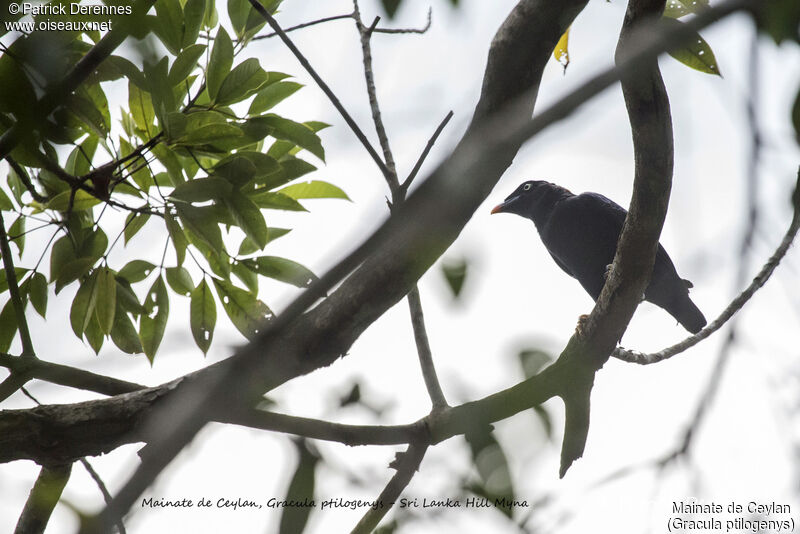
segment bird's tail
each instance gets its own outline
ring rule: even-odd
[[[678,321],[686,329],[693,334],[698,333],[702,328],[706,326],[707,322],[703,314],[693,302],[687,294],[673,310],[668,310]]]

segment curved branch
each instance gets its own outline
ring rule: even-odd
[[[794,210],[792,220],[788,229],[781,242],[767,262],[763,266],[747,287],[724,309],[716,319],[698,333],[688,337],[682,341],[655,353],[646,354],[621,348],[615,349],[613,356],[623,361],[645,365],[659,362],[685,351],[717,331],[747,303],[750,299],[769,279],[789,249],[800,227],[800,169],[798,169],[798,176],[793,197]]]

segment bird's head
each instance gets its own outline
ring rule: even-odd
[[[536,213],[541,211],[546,206],[551,206],[556,201],[570,194],[567,190],[549,182],[543,181],[532,180],[524,182],[507,197],[504,202],[494,207],[491,211],[492,214],[499,213],[513,213],[528,218],[532,218]]]

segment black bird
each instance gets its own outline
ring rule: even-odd
[[[547,250],[561,269],[577,280],[596,302],[605,282],[607,268],[612,264],[618,241],[627,212],[624,208],[602,195],[590,192],[575,195],[563,187],[544,181],[525,181],[503,203],[492,209],[491,213],[514,213],[533,221]],[[690,332],[697,333],[707,324],[706,319],[689,297],[688,291],[692,286],[691,282],[680,278],[669,256],[663,247],[659,244],[650,282],[643,295],[646,300],[664,309]]]

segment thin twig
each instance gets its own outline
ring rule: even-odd
[[[432,23],[432,9],[433,8],[429,7],[426,24],[420,28],[375,28],[373,33],[396,34],[423,34],[427,32],[430,28]]]
[[[448,406],[446,399],[438,379],[426,330],[418,286],[415,284],[407,296],[417,351],[425,384],[432,402],[433,411],[440,411]]]
[[[112,497],[101,477],[86,458],[80,458],[80,462],[89,474],[97,486],[102,495],[104,500],[107,504],[111,501]],[[126,534],[126,530],[121,519],[117,523],[118,534]]]
[[[353,16],[359,34],[362,51],[364,73],[368,97],[374,125],[383,154],[386,167],[384,177],[388,183],[393,196],[393,202],[398,202],[395,196],[399,187],[396,165],[382,118],[375,85],[370,40],[371,34],[379,21],[377,17],[368,28],[363,24],[357,0],[353,0],[354,9]]]
[[[433,146],[445,127],[454,115],[451,109],[436,129],[426,145],[408,176],[401,185],[401,190],[405,193],[417,175]]]
[[[392,507],[411,480],[421,464],[428,446],[427,444],[420,444],[412,443],[405,452],[399,454],[391,466],[398,470],[388,483],[376,500],[384,506],[377,506],[369,509],[351,532],[351,534],[371,534],[380,521]]]
[[[6,275],[10,296],[16,317],[22,348],[22,357],[32,359],[36,358],[25,314],[25,306],[19,290],[15,269],[4,222],[0,215],[0,252],[2,255],[3,265]]]
[[[391,209],[399,208],[405,201],[406,189],[400,185],[393,154],[382,118],[374,77],[370,38],[379,21],[378,16],[368,28],[364,25],[361,16],[358,0],[353,0],[354,11],[353,15],[360,38],[362,50],[364,72],[368,97],[373,120],[389,173],[384,175],[392,196]],[[446,407],[447,403],[437,376],[427,334],[418,286],[415,283],[407,297],[417,351],[423,376],[432,404],[432,410],[439,411]],[[427,154],[424,150],[419,160],[419,166]]]
[[[385,174],[389,172],[385,164],[370,143],[363,132],[327,84],[319,75],[306,58],[293,42],[280,27],[277,22],[257,0],[249,0],[251,4],[256,10],[267,22],[280,37],[287,47],[295,56],[299,62],[317,84],[334,106],[372,158],[383,174]]]
[[[351,18],[353,17],[353,12],[348,14],[331,16],[307,22],[283,29],[284,34],[301,29],[328,22]],[[272,32],[267,34],[254,37],[251,41],[254,41],[271,38],[280,35],[276,32]]]

